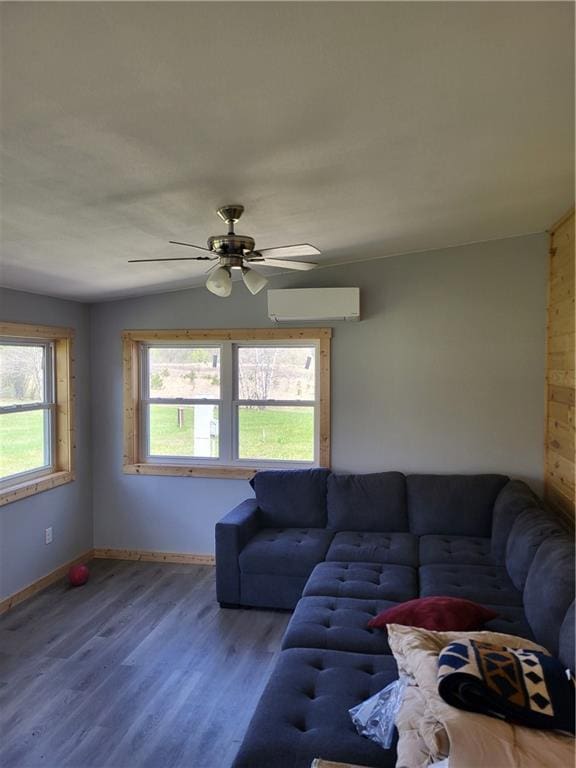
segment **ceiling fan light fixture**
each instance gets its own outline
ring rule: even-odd
[[[252,269],[246,267],[242,267],[242,278],[244,283],[250,292],[255,295],[261,291],[265,287],[268,282],[267,278]]]
[[[230,297],[232,290],[232,282],[229,267],[219,267],[213,271],[206,282],[206,288],[214,294],[220,297]]]
[[[319,255],[320,251],[314,246],[308,243],[303,243],[255,250],[255,240],[251,236],[235,234],[234,224],[240,219],[244,210],[242,204],[223,206],[217,209],[217,215],[228,224],[228,232],[224,235],[211,236],[207,242],[207,248],[190,243],[172,240],[168,242],[174,245],[184,246],[200,251],[202,255],[183,257],[133,259],[129,262],[155,262],[206,261],[215,262],[205,283],[207,289],[215,295],[221,297],[229,297],[232,292],[231,270],[241,270],[243,281],[251,294],[256,295],[267,285],[268,279],[256,271],[252,271],[252,263],[266,267],[279,268],[285,270],[300,270],[305,271],[315,268],[318,264],[291,259],[309,256]]]

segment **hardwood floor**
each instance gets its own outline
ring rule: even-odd
[[[100,560],[90,562],[91,579],[84,587],[72,589],[60,582],[0,617],[0,767],[14,768],[229,768],[250,718],[274,664],[290,614],[267,611],[221,610],[216,602],[214,567]]]

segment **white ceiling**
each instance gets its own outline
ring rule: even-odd
[[[201,263],[127,264],[127,259],[189,255],[166,243],[171,239],[200,243],[225,229],[213,210],[220,204],[241,202],[248,209],[237,230],[255,237],[260,247],[310,241],[322,250],[321,264],[358,260],[545,230],[570,205],[573,197],[574,9],[573,3],[154,3],[2,3],[2,285],[86,301],[200,285],[206,265]]]

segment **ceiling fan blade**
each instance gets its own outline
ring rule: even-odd
[[[304,243],[305,244],[300,244],[264,249],[258,249],[258,253],[262,254],[265,258],[278,256],[282,258],[291,257],[302,257],[318,255],[322,252],[312,245]]]
[[[128,263],[157,262],[189,261],[192,260],[212,261],[217,259],[217,256],[212,257],[204,256],[198,256],[196,257],[184,257],[164,258],[160,259],[156,258],[150,259],[138,259],[128,260]]]
[[[169,241],[170,244],[180,245],[183,246],[195,248],[195,249],[208,252],[209,253],[213,253],[209,249],[193,244],[177,241]]]
[[[313,269],[318,266],[316,263],[312,263],[264,258],[265,259],[250,261],[249,263],[253,263],[264,266],[305,271]]]

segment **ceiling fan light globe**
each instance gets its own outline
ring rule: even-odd
[[[226,267],[218,267],[209,277],[206,282],[206,288],[214,294],[220,297],[230,297],[232,290],[232,282],[229,269]]]
[[[244,283],[250,292],[255,295],[261,291],[265,287],[268,282],[267,278],[255,271],[244,266],[242,269],[242,278]]]

